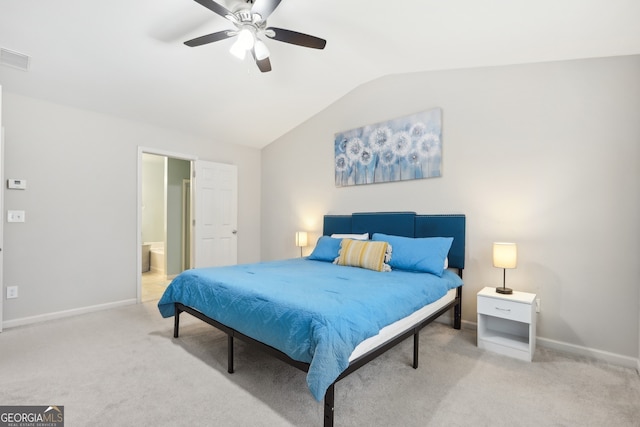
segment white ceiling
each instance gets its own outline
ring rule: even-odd
[[[328,40],[323,51],[267,40],[273,72],[262,74],[248,58],[243,62],[228,54],[232,39],[190,49],[182,42],[204,34],[233,28],[229,22],[192,0],[0,0],[0,47],[30,55],[32,64],[27,72],[0,65],[0,85],[7,91],[195,134],[217,141],[263,147],[360,85],[384,75],[430,70],[499,65],[640,53],[640,0],[406,0],[402,1],[356,0],[284,0],[268,20],[269,25],[311,34]],[[240,0],[219,0],[230,10]]]

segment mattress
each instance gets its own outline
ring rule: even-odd
[[[381,329],[379,333],[361,342],[354,350],[349,358],[349,363],[371,350],[384,343],[430,316],[454,300],[456,296],[456,289],[450,289],[445,296],[434,302],[425,306],[411,314]]]

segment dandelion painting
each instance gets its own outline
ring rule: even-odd
[[[408,116],[335,134],[335,183],[337,187],[428,178],[441,176],[442,131],[441,124],[442,110],[438,108]]]

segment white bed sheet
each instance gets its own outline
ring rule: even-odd
[[[356,346],[349,359],[350,362],[404,331],[413,325],[418,323],[437,311],[455,299],[456,295],[456,289],[450,289],[447,294],[438,300],[422,308],[406,317],[395,322],[385,327],[376,335],[367,339]]]

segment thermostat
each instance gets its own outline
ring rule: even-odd
[[[7,181],[7,185],[9,189],[20,189],[22,190],[26,189],[27,184],[26,180],[20,179],[8,179]]]

